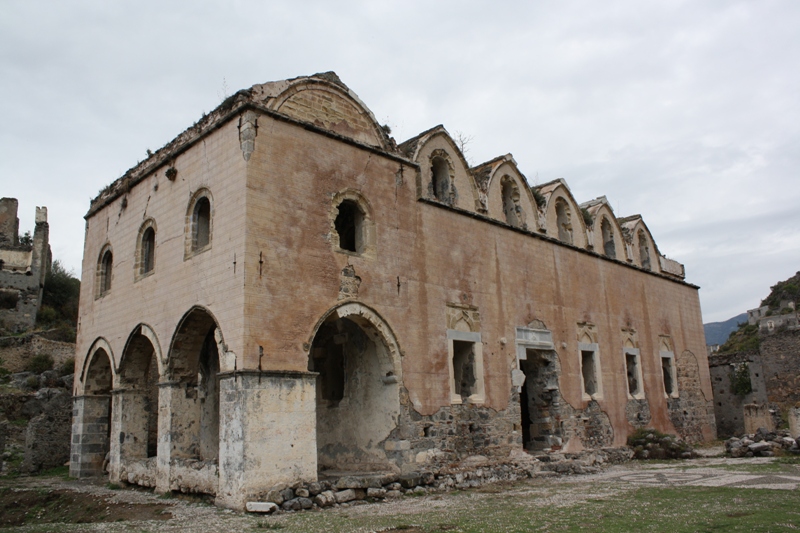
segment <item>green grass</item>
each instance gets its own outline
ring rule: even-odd
[[[352,509],[319,513],[301,513],[279,517],[263,522],[261,528],[282,528],[287,532],[337,532],[411,529],[428,532],[453,531],[467,533],[490,532],[575,532],[586,531],[615,533],[668,531],[672,533],[794,531],[800,526],[800,491],[780,491],[738,488],[673,487],[669,488],[639,488],[610,496],[585,499],[568,506],[560,506],[549,501],[550,494],[542,492],[482,495],[470,494],[441,496],[446,505],[432,508],[417,508],[415,512],[402,514],[364,513]],[[572,491],[576,488],[562,486],[565,490]],[[558,485],[555,491],[552,495],[558,496]]]

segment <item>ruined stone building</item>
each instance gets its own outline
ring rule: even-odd
[[[0,330],[15,333],[31,329],[35,324],[37,314],[40,308],[45,279],[51,263],[51,253],[49,245],[49,228],[47,220],[47,209],[43,207],[36,207],[35,228],[29,242],[19,236],[18,201],[14,198],[1,198],[0,203]]]
[[[641,216],[618,218],[604,197],[579,205],[563,179],[531,188],[510,154],[471,168],[442,125],[397,145],[356,95],[333,72],[255,86],[239,92],[104,190],[87,212],[77,349],[71,472],[75,477],[99,472],[108,451],[110,478],[168,490],[198,491],[216,495],[217,504],[238,508],[272,486],[344,472],[410,472],[476,455],[506,457],[523,449],[571,451],[621,445],[636,428],[650,426],[697,441],[715,437],[714,415],[697,287],[684,281],[683,266],[662,256]]]

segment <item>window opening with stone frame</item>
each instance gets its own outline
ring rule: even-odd
[[[480,333],[474,332],[466,332],[455,330],[447,330],[448,339],[449,367],[451,378],[451,403],[459,404],[466,403],[484,403],[485,395],[483,380],[483,372],[482,345],[480,339]]]
[[[193,210],[192,219],[192,250],[197,251],[201,250],[209,246],[211,238],[211,207],[209,199],[204,196],[197,199]]]
[[[155,263],[156,228],[153,220],[150,219],[145,222],[140,230],[139,237],[139,241],[137,244],[137,260],[136,265],[137,271],[136,273],[138,278],[148,275],[154,271]]]
[[[603,247],[605,255],[610,258],[616,259],[616,248],[613,229],[607,217],[603,217],[601,225],[601,233],[603,241]]]
[[[451,181],[449,165],[445,158],[440,156],[434,156],[431,161],[432,185],[432,191],[435,199],[441,202],[450,202],[450,197]]]
[[[624,352],[626,371],[626,377],[628,393],[631,397],[639,399],[643,398],[642,375],[639,350],[635,348],[629,348],[625,347]]]
[[[505,175],[501,181],[502,204],[505,218],[508,224],[515,227],[522,227],[522,222],[520,216],[521,212],[520,201],[520,193],[518,188],[514,182],[513,178]]]
[[[573,234],[571,222],[571,216],[569,208],[565,200],[558,198],[555,203],[556,217],[556,221],[558,232],[558,239],[561,241],[569,244],[573,244]]]
[[[594,343],[586,343],[580,342],[579,349],[581,365],[581,370],[582,388],[585,399],[596,399],[602,397],[602,388],[600,380],[601,373],[600,368],[598,344]]]
[[[640,261],[642,268],[647,270],[651,270],[651,264],[650,253],[647,239],[644,230],[639,230],[638,235],[638,241],[639,249]]]
[[[674,360],[674,356],[673,352],[661,351],[660,355],[664,389],[666,396],[676,396],[677,394],[676,380]]]
[[[357,203],[352,200],[343,200],[338,207],[338,213],[334,222],[334,226],[339,238],[339,248],[342,250],[357,253],[363,253],[365,247],[364,222],[365,215]]]
[[[113,263],[113,255],[110,247],[106,247],[102,253],[98,266],[97,279],[97,298],[106,295],[111,289]]]

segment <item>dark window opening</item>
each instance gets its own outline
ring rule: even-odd
[[[626,368],[628,388],[629,394],[634,395],[639,394],[640,390],[639,386],[639,382],[638,359],[636,355],[631,353],[625,353],[626,363]]]
[[[110,291],[112,274],[113,258],[111,251],[107,250],[102,257],[101,264],[100,295],[104,294]]]
[[[581,361],[582,373],[584,384],[584,391],[587,395],[591,396],[597,393],[597,384],[594,351],[589,351],[581,350]]]
[[[450,178],[449,167],[446,160],[441,157],[435,157],[432,161],[432,165],[431,169],[432,175],[432,186],[434,197],[439,201],[445,202],[449,200],[450,194]]]
[[[603,242],[603,247],[605,255],[610,258],[616,259],[616,249],[613,231],[610,223],[607,218],[603,218],[601,225],[601,230]]]
[[[472,342],[453,340],[453,368],[454,374],[455,394],[461,396],[462,400],[466,400],[473,394],[477,392],[474,343]]]
[[[651,265],[650,254],[648,244],[645,235],[644,231],[640,230],[638,234],[638,239],[640,260],[642,268],[647,270],[651,270]]]
[[[363,252],[363,223],[364,215],[356,202],[349,200],[344,200],[338,207],[338,214],[334,223],[335,229],[339,237],[339,248],[342,250],[359,253]]]
[[[200,250],[210,244],[210,224],[211,220],[210,207],[210,201],[205,197],[201,197],[196,203],[193,212],[193,250]]]
[[[151,227],[146,229],[142,238],[142,244],[141,273],[144,274],[151,272],[154,268],[155,250],[155,230]]]
[[[19,298],[19,291],[15,290],[0,290],[0,309],[15,309],[17,305]]]
[[[670,357],[662,357],[662,369],[665,392],[669,395],[673,394],[674,392],[673,374],[672,371],[673,359]]]

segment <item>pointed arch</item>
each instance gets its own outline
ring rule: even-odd
[[[661,272],[660,263],[660,253],[649,229],[642,219],[641,215],[633,215],[619,220],[627,245],[628,261],[646,270],[659,273]]]
[[[485,191],[480,191],[470,171],[469,166],[455,142],[441,124],[400,145],[399,149],[407,154],[414,161],[419,164],[420,170],[417,176],[417,185],[418,197],[427,198],[473,212],[481,210],[481,206],[485,204]],[[439,160],[443,161],[447,166],[447,171],[450,172],[451,188],[448,199],[437,197],[437,191],[435,183],[436,167],[443,170],[442,164]]]
[[[565,181],[561,178],[537,187],[537,191],[546,198],[545,217],[546,233],[550,236],[563,242],[582,248],[587,248],[587,229],[583,219],[581,208],[574,198]]]
[[[104,384],[100,387],[107,391],[103,394],[108,394],[112,389],[114,384],[117,380],[117,372],[114,363],[113,352],[110,345],[106,339],[102,337],[98,337],[91,345],[84,360],[79,380],[80,388],[79,394],[87,394],[86,384],[89,377],[88,373],[90,368],[98,368],[91,365],[100,364],[105,367],[105,363],[99,363],[105,357],[108,363],[108,370],[110,374],[110,380],[107,387]],[[93,386],[98,384],[90,384],[90,388]]]
[[[506,154],[475,167],[471,170],[477,181],[484,183],[487,190],[488,202],[488,213],[491,217],[505,222],[513,226],[529,230],[535,230],[538,226],[538,210],[530,188],[524,175],[519,170],[516,163],[511,154]]]
[[[596,252],[609,258],[622,261],[626,260],[625,243],[622,230],[610,204],[604,195],[579,206],[586,210],[594,221],[592,228],[587,228],[588,246]]]

